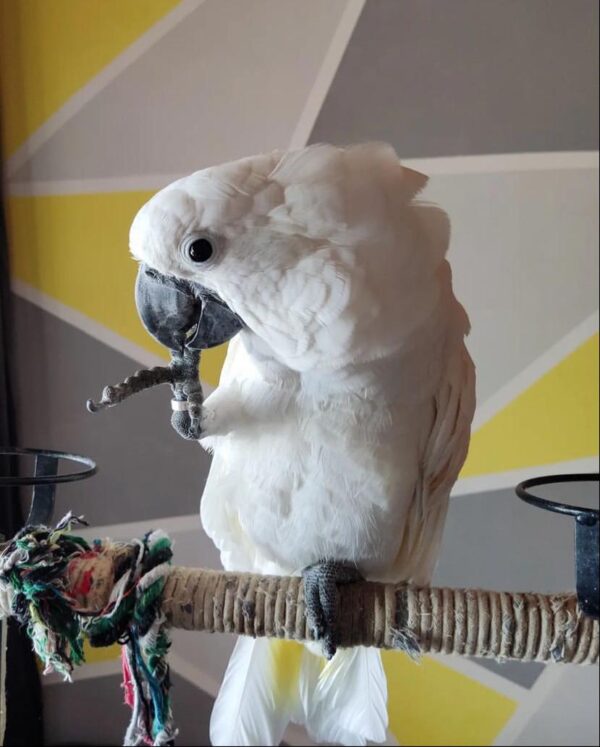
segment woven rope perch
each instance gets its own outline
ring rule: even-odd
[[[436,653],[528,661],[597,664],[599,656],[599,622],[579,613],[575,595],[500,592],[435,588],[411,588],[401,585],[366,582],[340,587],[340,629],[342,646],[372,646],[389,649],[409,649],[415,643],[421,653]],[[174,628],[298,640],[312,640],[305,621],[302,579],[295,577],[258,576],[179,567],[173,567],[168,574],[161,608]],[[94,579],[87,597],[77,599],[78,607],[87,611],[102,609],[110,593],[113,571],[123,554],[131,551],[131,546],[115,545],[99,557],[70,564],[69,586],[79,588],[78,578],[84,573]]]

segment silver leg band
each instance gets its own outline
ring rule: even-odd
[[[171,406],[173,411],[178,412],[189,411],[189,403],[187,400],[183,400],[171,399]]]

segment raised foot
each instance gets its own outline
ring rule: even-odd
[[[327,659],[331,659],[335,654],[339,640],[339,596],[338,585],[358,582],[365,580],[354,565],[337,561],[321,561],[305,568],[302,573],[304,584],[304,593],[306,613],[309,627],[316,639],[323,642],[323,652]]]

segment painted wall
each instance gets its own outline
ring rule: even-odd
[[[209,461],[196,445],[184,443],[170,430],[168,392],[154,391],[93,419],[84,409],[85,400],[140,366],[160,362],[162,353],[144,332],[134,310],[132,286],[136,268],[127,251],[128,226],[135,211],[154,191],[180,175],[217,162],[260,151],[320,141],[344,143],[376,138],[391,141],[403,159],[432,176],[425,196],[444,205],[453,222],[452,257],[456,290],[474,322],[469,346],[478,368],[478,409],[471,451],[451,504],[437,583],[546,591],[574,587],[571,526],[517,503],[512,487],[525,475],[575,470],[598,471],[598,71],[598,6],[595,0],[366,0],[0,0],[3,130],[16,316],[19,426],[22,444],[78,451],[96,457],[101,471],[90,483],[60,489],[58,512],[73,508],[93,522],[92,536],[130,537],[160,525],[176,539],[176,562],[218,566],[218,556],[200,529],[197,509]],[[597,670],[427,658],[419,668],[398,655],[387,655],[391,723],[399,743],[418,745],[598,744]],[[121,696],[115,651],[93,651],[72,686],[46,677],[45,695],[48,742],[119,744],[127,717]],[[183,743],[206,744],[209,710],[233,642],[227,638],[176,632],[172,658],[175,706]],[[202,375],[209,385],[217,384],[223,350],[204,357]],[[307,743],[301,732],[290,731],[289,743]]]

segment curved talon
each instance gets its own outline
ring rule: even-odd
[[[315,638],[323,642],[323,653],[327,659],[331,659],[335,654],[339,640],[339,596],[338,585],[358,582],[365,580],[355,566],[344,562],[328,561],[323,561],[304,568],[302,574],[304,585],[304,592],[306,615],[309,627]]]
[[[88,399],[86,402],[86,409],[91,413],[95,413],[103,407],[102,403],[95,403],[92,399]]]
[[[89,398],[86,402],[86,409],[91,413],[95,413],[113,406],[118,403],[110,401],[103,397],[100,401],[96,402]]]
[[[86,407],[90,413],[94,413],[113,406],[121,400],[116,399],[120,393],[120,384],[115,387],[111,386],[104,387],[100,401],[95,402],[89,398],[86,402]]]

